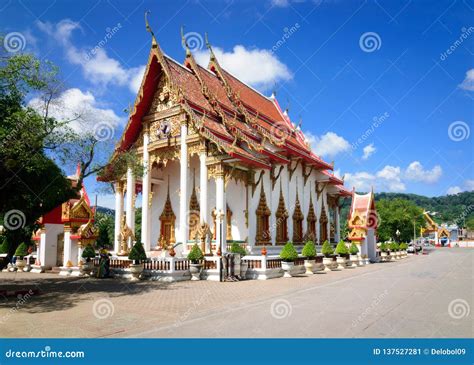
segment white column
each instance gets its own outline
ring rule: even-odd
[[[123,189],[121,183],[115,183],[115,216],[114,239],[114,252],[117,253],[120,251],[120,239],[119,239],[121,228],[123,213],[124,204],[123,197]]]
[[[72,266],[72,248],[71,235],[71,231],[67,228],[64,232],[64,241],[63,262],[63,266],[67,268],[69,261]]]
[[[205,151],[200,152],[200,212],[200,223],[207,223],[208,219],[208,197],[207,193],[208,185],[207,187],[208,179],[208,173],[207,169],[206,160],[207,156]]]
[[[182,123],[181,128],[180,168],[180,208],[179,223],[180,221],[178,242],[182,242],[182,250],[187,251],[187,246],[186,248],[188,234],[187,211],[187,188],[188,158],[188,152],[186,140],[187,138],[187,127],[186,123]]]
[[[77,248],[78,248],[77,253],[77,261],[78,267],[79,265],[82,261],[82,255],[83,249],[81,245],[78,245]]]
[[[149,138],[149,134],[148,129],[145,129],[143,135],[143,164],[142,191],[142,214],[141,241],[144,245],[145,251],[149,252],[151,248],[150,243],[149,220],[149,201],[151,182],[151,172],[149,166],[149,154],[148,150]]]
[[[46,265],[46,233],[45,231],[41,231],[40,237],[40,241],[38,246],[37,257],[39,261],[39,264],[42,266]]]
[[[336,220],[335,225],[336,231],[336,240],[337,242],[341,240],[340,220],[340,209],[339,205],[336,205],[335,209],[336,213]]]
[[[134,205],[135,183],[135,178],[130,167],[129,167],[127,171],[127,179],[126,202],[126,224],[133,232],[135,227],[134,220]],[[131,248],[132,244],[131,240],[129,238],[128,247]]]
[[[222,170],[222,173],[218,174],[215,179],[216,189],[216,209],[217,213],[216,222],[217,229],[216,236],[216,242],[217,248],[221,247],[221,252],[224,253],[227,251],[226,238],[226,209],[225,192],[225,188],[224,175]]]

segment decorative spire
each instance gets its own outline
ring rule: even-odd
[[[210,60],[214,62],[216,61],[216,57],[210,44],[208,40],[208,36],[206,31],[205,33],[205,40],[206,46],[210,52]]]
[[[152,11],[148,10],[146,11],[145,12],[145,18],[146,30],[151,34],[152,38],[152,48],[156,48],[157,46],[157,42],[153,31],[149,24],[148,19],[148,14],[152,13],[150,12]]]
[[[191,52],[188,45],[186,38],[184,34],[184,27],[182,24],[181,29],[181,36],[183,49],[184,47],[186,51],[186,57],[190,57],[191,56]]]

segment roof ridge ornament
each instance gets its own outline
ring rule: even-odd
[[[206,31],[205,33],[205,42],[206,46],[210,52],[210,61],[216,62],[216,57],[214,53],[211,45],[208,40],[208,35]]]
[[[151,14],[151,12],[152,11],[149,10],[145,11],[145,20],[146,30],[151,34],[152,38],[152,47],[155,48],[157,47],[157,43],[155,35],[152,29],[149,24],[148,19],[148,14]]]
[[[184,47],[186,51],[186,57],[190,57],[191,56],[191,52],[185,36],[184,31],[184,25],[182,25],[181,28],[181,36],[183,49]]]

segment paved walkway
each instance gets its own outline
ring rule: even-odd
[[[27,295],[22,301],[14,297],[0,298],[0,337],[473,337],[473,276],[474,249],[440,249],[423,256],[412,256],[404,260],[326,274],[264,281],[249,281],[234,283],[222,283],[205,281],[176,283],[144,282],[132,283],[123,280],[105,279],[64,278],[52,274],[0,273],[0,290],[39,289],[41,294]]]

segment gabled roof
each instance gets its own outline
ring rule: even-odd
[[[377,228],[378,223],[378,219],[375,204],[375,199],[373,191],[366,194],[358,194],[354,191],[351,206],[349,217],[349,227],[354,228]],[[354,224],[352,221],[357,218],[361,219],[360,223]]]
[[[156,88],[161,77],[167,77],[174,94],[178,96],[179,102],[200,134],[226,153],[249,164],[262,168],[270,168],[271,163],[288,163],[292,157],[300,157],[308,164],[320,170],[333,169],[332,165],[324,161],[312,152],[303,133],[291,121],[287,114],[282,111],[275,97],[266,97],[240,80],[229,72],[221,68],[213,53],[208,69],[198,66],[189,50],[183,65],[164,55],[152,32],[152,45],[143,79],[126,127],[112,159],[119,153],[128,150],[134,144],[142,129],[142,119],[150,108]],[[331,184],[343,185],[343,181],[330,175]],[[281,142],[275,135],[284,130]]]

